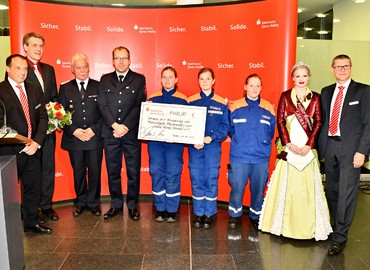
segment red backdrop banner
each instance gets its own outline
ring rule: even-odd
[[[245,78],[252,73],[257,73],[262,77],[263,85],[261,96],[276,105],[281,92],[288,88],[290,83],[290,70],[295,60],[297,14],[298,0],[272,0],[239,2],[217,5],[181,6],[142,8],[73,5],[59,3],[18,0],[11,0],[9,4],[11,35],[11,53],[23,53],[22,40],[24,34],[32,31],[41,33],[46,39],[43,61],[54,66],[56,73],[58,84],[74,78],[70,68],[70,61],[73,54],[83,51],[90,59],[90,77],[99,80],[102,74],[113,71],[112,62],[112,51],[114,47],[121,45],[131,49],[131,69],[146,76],[148,94],[161,89],[160,80],[160,72],[166,65],[172,65],[178,72],[180,91],[189,96],[199,91],[197,73],[201,67],[210,67],[214,69],[216,78],[215,91],[231,103],[243,96]],[[53,201],[75,198],[72,170],[67,152],[60,148],[61,133],[57,133],[56,167],[56,188]],[[230,143],[228,139],[223,143],[219,183],[219,201],[228,201],[230,188],[227,179],[227,170]],[[146,143],[143,141],[141,177],[141,194],[151,194],[151,181]],[[181,196],[191,196],[191,184],[189,174],[187,152],[185,150],[181,189]],[[102,186],[102,195],[109,195],[105,163],[103,159]],[[126,177],[124,163],[122,169],[122,180],[123,192],[126,192]],[[244,203],[249,206],[249,191],[245,196]],[[275,159],[273,153],[270,167],[273,168]]]

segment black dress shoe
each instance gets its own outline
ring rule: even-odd
[[[47,221],[44,215],[40,210],[38,213],[37,220],[39,224],[43,224],[47,222]]]
[[[35,233],[46,234],[50,234],[52,233],[52,229],[38,224],[34,226],[24,227],[24,232],[29,233]]]
[[[85,208],[84,206],[76,206],[73,212],[73,216],[76,217],[80,216],[83,212]]]
[[[104,219],[110,219],[117,215],[119,212],[123,212],[123,208],[110,208],[104,215]]]
[[[203,223],[203,227],[204,229],[208,229],[212,227],[213,219],[213,217],[211,216],[205,216],[204,219]]]
[[[239,218],[231,217],[230,218],[230,219],[228,223],[228,227],[232,229],[234,229],[238,227],[239,225]]]
[[[252,226],[258,230],[259,220],[258,219],[254,219],[250,218],[250,222]]]
[[[135,221],[140,219],[140,214],[137,208],[133,208],[135,209],[128,209],[129,216],[132,220],[136,220]]]
[[[90,208],[92,215],[96,216],[100,216],[101,214],[101,207],[99,206],[94,206]]]
[[[331,256],[335,256],[341,253],[345,245],[345,243],[341,243],[333,241],[330,246],[328,250],[328,255]]]
[[[43,209],[41,210],[43,214],[47,216],[50,219],[54,221],[60,220],[59,219],[59,218],[56,212],[51,208],[44,210]]]
[[[176,215],[178,214],[175,212],[171,213],[167,213],[166,222],[168,223],[172,223],[176,222],[177,218]]]
[[[193,225],[195,228],[199,228],[202,227],[203,223],[204,216],[195,216],[194,220],[193,221]]]
[[[166,212],[164,211],[156,211],[155,220],[155,221],[159,222],[163,222],[166,221]]]

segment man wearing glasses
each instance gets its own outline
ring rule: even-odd
[[[351,59],[346,55],[337,55],[332,61],[332,71],[336,79],[336,83],[323,88],[321,92],[321,99],[323,114],[323,123],[319,139],[319,144],[320,156],[325,160],[325,170],[327,190],[327,197],[329,208],[334,224],[333,228],[332,241],[328,251],[328,255],[333,256],[341,253],[347,240],[348,231],[354,217],[360,179],[361,167],[368,157],[370,150],[370,86],[356,82],[351,79],[351,74],[352,66]]]
[[[119,46],[114,49],[112,53],[112,64],[116,71],[103,75],[100,80],[99,89],[98,105],[102,114],[104,123],[102,131],[102,136],[104,140],[104,147],[108,177],[108,181],[111,200],[111,207],[104,215],[104,219],[110,219],[118,214],[123,212],[123,198],[121,186],[122,154],[123,152],[126,166],[127,182],[127,194],[126,203],[128,208],[129,216],[132,220],[140,220],[140,214],[137,206],[139,197],[140,179],[141,155],[141,142],[137,139],[141,102],[146,101],[146,96],[145,77],[128,69],[131,63],[129,50],[125,47]]]

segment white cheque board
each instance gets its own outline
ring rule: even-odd
[[[138,139],[146,140],[159,141],[189,144],[203,144],[206,116],[207,111],[206,107],[192,106],[184,105],[166,104],[147,102],[143,102],[141,105],[141,109],[139,126]]]

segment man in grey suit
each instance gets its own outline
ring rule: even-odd
[[[101,137],[102,123],[101,114],[97,103],[98,95],[98,81],[89,78],[89,62],[87,56],[81,53],[77,53],[72,57],[71,64],[72,72],[76,78],[60,86],[59,97],[59,101],[67,111],[73,112],[72,117],[72,125],[64,127],[61,148],[68,150],[71,164],[73,168],[74,180],[74,187],[76,195],[75,204],[75,208],[73,212],[74,217],[80,216],[87,206],[94,216],[101,216],[100,200],[101,182],[101,168],[103,148],[103,141]]]
[[[341,253],[347,240],[347,234],[354,217],[360,179],[361,167],[367,159],[370,151],[370,86],[351,80],[352,61],[347,55],[338,55],[332,59],[332,71],[336,79],[336,83],[323,88],[321,92],[321,99],[323,114],[323,123],[319,139],[319,148],[320,156],[325,160],[325,170],[327,189],[327,197],[329,208],[334,224],[331,244],[328,250],[328,255],[333,256]]]
[[[43,101],[43,94],[41,90],[26,82],[28,64],[25,57],[17,54],[9,56],[6,60],[6,69],[7,75],[5,81],[0,83],[0,98],[4,105],[0,107],[0,126],[4,125],[4,117],[7,116],[7,122],[9,126],[17,131],[21,135],[28,137],[29,141],[26,145],[22,144],[5,144],[0,146],[0,155],[15,155],[17,160],[17,170],[18,176],[21,181],[22,202],[23,206],[22,210],[24,223],[24,231],[27,233],[43,233],[50,234],[53,230],[38,224],[37,218],[40,199],[41,187],[41,164],[40,159],[43,142],[45,138],[47,127],[47,116]],[[6,113],[3,111],[5,106]]]
[[[28,75],[26,81],[27,83],[31,83],[36,87],[43,91],[45,105],[51,101],[57,101],[57,90],[56,79],[54,69],[52,66],[40,61],[43,55],[45,39],[42,35],[34,32],[29,32],[23,38],[23,47],[26,54],[28,65]],[[45,139],[42,149],[42,186],[41,193],[39,223],[45,223],[46,221],[45,216],[54,221],[58,220],[59,218],[57,214],[52,207],[52,200],[54,192],[55,176],[55,149],[56,137],[54,132],[50,134],[48,133]]]

